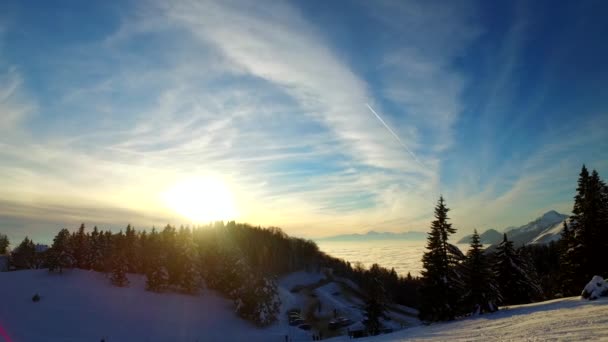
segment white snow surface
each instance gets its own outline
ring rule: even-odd
[[[585,287],[583,290],[582,296],[591,300],[594,300],[602,296],[608,295],[608,283],[600,276],[595,275],[592,279]]]
[[[428,326],[419,326],[402,330],[394,333],[360,339],[360,341],[380,342],[391,341],[608,341],[608,298],[604,297],[594,301],[583,300],[579,297],[566,298],[543,302],[509,307],[492,314],[486,314],[451,322],[432,324]],[[331,341],[346,340],[340,337]]]
[[[105,342],[132,341],[246,341],[283,341],[288,329],[280,323],[261,329],[235,316],[233,303],[212,291],[203,291],[201,296],[192,296],[173,293],[159,294],[145,291],[145,280],[143,276],[129,274],[130,286],[126,288],[113,287],[104,274],[91,271],[69,270],[61,274],[51,274],[46,269],[0,273],[0,293],[4,294],[0,308],[0,334],[3,329],[13,342],[97,341],[105,338]],[[41,300],[35,304],[31,299],[35,293],[39,293]]]
[[[282,342],[288,333],[293,340],[311,340],[307,333],[287,325],[284,312],[292,306],[298,306],[301,295],[289,293],[289,286],[315,283],[323,277],[318,274],[297,272],[279,280],[279,290],[283,304],[279,323],[262,329],[235,316],[233,303],[211,291],[203,291],[199,297],[172,293],[157,294],[145,291],[144,276],[129,274],[131,285],[125,289],[112,286],[104,274],[90,271],[70,270],[61,275],[49,274],[46,269],[0,273],[0,293],[4,294],[0,308],[0,340],[5,341],[4,332],[14,342],[98,341],[104,338],[106,342],[129,341],[256,341]],[[409,328],[389,334],[361,339],[361,341],[484,341],[507,340],[557,341],[608,340],[608,297],[603,297],[590,302],[577,297],[505,308],[498,312],[464,319],[457,321]],[[362,314],[340,295],[333,295],[340,289],[334,282],[315,289],[317,295],[326,299],[323,306],[341,306],[347,315],[356,319]],[[37,292],[42,299],[35,304],[31,299]],[[346,337],[338,337],[332,340],[346,340]]]

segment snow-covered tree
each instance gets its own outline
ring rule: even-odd
[[[542,292],[536,276],[535,271],[531,265],[519,255],[518,251],[513,247],[513,242],[508,240],[505,232],[502,242],[498,246],[495,255],[494,272],[502,300],[501,303],[507,305],[529,303],[542,297]]]
[[[245,281],[241,286],[234,294],[235,310],[239,316],[252,322],[259,326],[267,326],[275,322],[280,311],[281,301],[278,293],[276,281],[272,278],[266,277],[252,273],[244,274]]]
[[[467,253],[465,263],[464,284],[463,307],[464,313],[469,313],[480,314],[486,312],[492,312],[497,310],[497,306],[500,301],[500,294],[489,263],[488,258],[484,253],[483,246],[480,241],[480,237],[476,229],[472,235],[470,247]]]
[[[127,259],[124,252],[117,252],[115,256],[112,259],[112,268],[110,276],[111,283],[116,286],[123,287],[128,286],[130,282],[126,274],[128,270],[127,265]]]
[[[188,236],[184,237],[182,248],[183,273],[180,279],[179,287],[184,292],[192,294],[196,294],[200,290],[201,281],[200,268],[198,263],[199,259],[197,247],[194,242],[190,233]]]
[[[457,253],[453,246],[448,243],[448,237],[456,231],[448,221],[449,219],[447,214],[449,210],[446,206],[443,198],[441,196],[435,209],[435,219],[431,225],[431,230],[427,239],[427,249],[422,258],[423,264],[421,294],[421,299],[420,318],[424,320],[429,320],[433,321],[454,319],[458,312],[459,290],[461,286],[461,281],[460,276],[453,267]]]

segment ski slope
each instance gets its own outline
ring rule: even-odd
[[[3,296],[0,307],[0,342],[7,341],[19,342],[96,341],[116,342],[121,341],[214,341],[283,342],[288,334],[291,341],[311,340],[310,336],[287,324],[284,314],[287,308],[306,305],[306,296],[289,292],[293,286],[312,284],[322,279],[320,275],[297,272],[280,280],[279,285],[283,306],[279,322],[262,330],[234,315],[232,303],[211,291],[204,291],[201,296],[191,296],[172,293],[155,294],[144,290],[144,277],[130,274],[131,285],[127,288],[118,288],[111,285],[103,273],[71,269],[62,275],[48,273],[45,269],[0,273],[0,292]],[[390,334],[365,338],[360,341],[487,341],[506,340],[553,341],[608,340],[608,297],[589,302],[576,297],[505,308],[497,313],[427,326],[416,326]],[[323,299],[323,311],[336,307],[344,314],[356,320],[362,314],[353,308],[353,302],[334,295],[339,289],[331,282],[315,289],[316,298]],[[37,292],[43,299],[35,304],[30,298]],[[330,340],[339,341],[348,339],[341,336]]]
[[[608,341],[608,298],[604,297],[594,301],[583,300],[578,297],[567,298],[537,303],[504,308],[493,314],[479,316],[446,323],[438,323],[427,326],[420,326],[385,335],[361,339],[361,341],[377,342],[394,341]]]

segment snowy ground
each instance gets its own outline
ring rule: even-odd
[[[144,290],[144,280],[142,276],[130,275],[131,285],[127,288],[112,287],[102,273],[77,270],[66,271],[63,275],[50,274],[45,270],[0,273],[0,291],[3,295],[0,306],[0,341],[4,341],[2,331],[3,329],[13,342],[62,341],[99,341],[104,337],[106,342],[129,341],[251,341],[283,341],[287,328],[280,323],[265,329],[259,329],[234,315],[232,303],[211,292],[206,292],[200,297],[169,293],[155,294]],[[31,299],[36,292],[43,298],[35,304]]]
[[[361,341],[381,342],[388,341],[608,341],[608,298],[604,297],[594,301],[583,300],[578,297],[573,297],[538,303],[504,308],[497,313],[475,317],[447,323],[439,323],[428,326],[420,326],[385,335],[361,339]],[[337,338],[338,342],[344,338]]]
[[[324,281],[322,275],[298,272],[281,279],[279,289],[283,303],[280,321],[264,330],[236,317],[231,302],[210,291],[203,292],[199,297],[169,293],[157,294],[144,291],[144,277],[130,274],[131,284],[128,288],[112,287],[102,273],[77,270],[68,271],[62,275],[50,274],[45,270],[0,273],[0,291],[3,295],[0,306],[0,341],[30,342],[45,341],[100,341],[103,337],[107,342],[128,341],[213,341],[283,342],[288,334],[292,341],[312,340],[310,334],[288,325],[284,312],[293,307],[305,308],[313,300],[322,300],[322,314],[329,314],[334,307],[343,315],[354,320],[361,318],[358,298],[349,296],[337,283]],[[495,313],[453,322],[412,327],[394,333],[360,340],[373,342],[424,340],[445,341],[464,340],[468,341],[521,340],[539,341],[552,340],[608,340],[608,298],[591,301],[582,300],[577,297],[512,307]],[[307,290],[293,293],[289,290],[298,285],[308,286]],[[43,298],[35,304],[31,299],[36,292]],[[398,320],[398,314],[393,312],[393,322]],[[346,340],[344,336],[332,340]],[[412,317],[402,317],[412,322]],[[402,311],[412,310],[405,307]]]

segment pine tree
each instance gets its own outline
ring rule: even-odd
[[[577,279],[571,279],[570,286],[566,292],[571,293],[577,293],[595,274],[604,274],[608,272],[608,266],[603,260],[603,254],[608,247],[608,200],[605,183],[600,179],[599,174],[594,169],[590,176],[587,168],[583,165],[578,181],[572,213],[570,226],[572,237],[571,245],[566,251],[565,259],[569,262],[572,274]]]
[[[85,231],[85,227],[84,223],[82,223],[74,237],[73,242],[73,250],[75,262],[77,267],[83,269],[90,269],[91,267],[89,253],[90,255],[90,237]]]
[[[249,272],[242,274],[243,283],[233,292],[232,298],[235,304],[235,311],[239,316],[252,322],[261,327],[267,326],[275,322],[280,311],[281,301],[278,292],[278,288],[275,279],[258,275],[254,273]]]
[[[435,219],[431,225],[431,230],[427,239],[427,249],[422,258],[424,270],[422,272],[421,301],[420,316],[421,319],[434,321],[439,320],[449,320],[454,319],[457,313],[457,304],[459,295],[458,290],[458,286],[453,282],[454,278],[451,256],[455,252],[448,242],[448,237],[456,231],[449,222],[447,214],[449,210],[445,205],[443,197],[441,196],[435,209]]]
[[[113,237],[112,246],[112,253],[111,260],[112,266],[110,272],[111,272],[110,279],[112,284],[116,286],[123,287],[127,286],[129,284],[129,280],[127,276],[128,268],[128,264],[126,255],[125,251],[126,239],[125,235],[121,231]]]
[[[573,252],[576,247],[576,242],[573,230],[569,228],[568,224],[564,220],[561,238],[559,241],[560,255],[560,276],[561,290],[564,296],[570,296],[574,295],[578,292],[573,290],[576,288],[574,283],[577,278],[575,260],[571,259]]]
[[[61,274],[63,271],[63,269],[73,267],[74,261],[71,245],[70,234],[67,229],[62,229],[56,236],[53,241],[53,244],[49,252],[49,271],[53,271],[58,270]]]
[[[199,258],[197,249],[191,234],[187,234],[184,238],[182,249],[183,253],[183,273],[180,279],[180,287],[183,292],[192,294],[196,294],[200,288],[201,278],[199,270],[198,260]]]
[[[500,301],[500,295],[489,263],[483,249],[478,232],[475,229],[471,241],[470,248],[467,253],[465,264],[465,283],[464,287],[465,291],[463,301],[463,312],[480,314],[486,312],[492,312],[497,309],[497,305]]]
[[[8,253],[8,248],[10,244],[10,242],[6,234],[0,234],[0,255],[3,255]]]
[[[31,241],[27,236],[12,253],[12,264],[18,269],[28,269],[35,268],[35,263],[36,253],[35,246],[32,240]]]
[[[167,288],[169,282],[167,269],[166,268],[166,257],[161,247],[161,242],[159,234],[153,229],[147,240],[147,244],[148,248],[146,252],[146,288],[148,291],[161,292]]]
[[[382,329],[382,325],[380,321],[380,318],[384,317],[386,312],[386,298],[384,286],[378,278],[374,277],[369,283],[367,291],[367,298],[364,306],[366,319],[365,324],[370,335],[378,335]]]
[[[508,240],[505,232],[502,242],[498,245],[495,257],[494,271],[502,300],[501,304],[508,305],[529,303],[542,297],[542,290],[539,285],[532,267],[523,259],[520,256],[513,246],[513,242]]]

